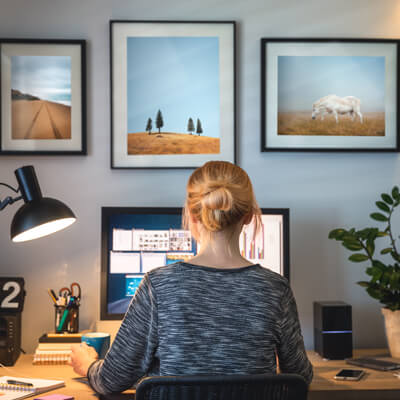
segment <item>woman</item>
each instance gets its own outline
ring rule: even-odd
[[[200,245],[199,254],[191,259],[190,263],[180,262],[153,270],[146,274],[132,301],[113,344],[104,360],[96,360],[96,351],[86,346],[74,347],[71,363],[77,373],[88,376],[89,381],[94,390],[100,393],[120,392],[130,387],[145,375],[243,374],[276,373],[276,357],[282,372],[301,374],[309,384],[312,378],[312,367],[306,355],[293,294],[285,278],[242,257],[239,248],[239,236],[243,226],[254,220],[256,229],[260,223],[260,213],[249,177],[241,168],[227,162],[209,162],[195,170],[189,179],[184,214],[184,225],[189,228]]]

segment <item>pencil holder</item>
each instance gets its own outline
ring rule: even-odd
[[[55,332],[60,333],[62,332],[75,333],[79,332],[79,305],[73,305],[68,307],[66,306],[61,306],[55,305]]]

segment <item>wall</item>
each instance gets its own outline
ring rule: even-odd
[[[191,170],[113,170],[109,169],[110,137],[109,42],[108,25],[109,19],[237,20],[237,41],[238,148],[239,164],[247,170],[253,181],[259,202],[263,207],[289,207],[291,211],[291,281],[297,300],[306,346],[313,348],[312,301],[317,300],[343,300],[353,305],[354,337],[356,347],[378,347],[386,345],[379,304],[354,283],[365,278],[363,266],[347,262],[348,253],[336,243],[327,239],[329,230],[341,226],[365,226],[379,194],[390,189],[399,179],[398,154],[284,153],[260,153],[260,37],[355,37],[395,38],[400,36],[400,2],[393,0],[380,1],[366,0],[305,0],[300,2],[296,0],[205,0],[201,1],[121,0],[38,0],[34,1],[0,0],[0,37],[87,39],[88,147],[89,153],[87,157],[4,156],[0,158],[0,181],[15,184],[13,171],[20,166],[34,163],[44,194],[64,200],[77,214],[78,222],[67,230],[46,238],[23,244],[14,244],[9,239],[9,224],[18,206],[10,206],[1,213],[0,248],[0,275],[25,277],[27,294],[23,320],[23,348],[30,352],[34,350],[38,337],[53,327],[53,310],[46,291],[47,287],[58,288],[77,279],[82,285],[81,328],[90,328],[99,317],[100,223],[100,207],[105,205],[158,206],[180,206],[183,202],[185,184]],[[1,188],[0,198],[10,194]]]

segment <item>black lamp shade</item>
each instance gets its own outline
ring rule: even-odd
[[[11,224],[11,239],[15,242],[20,242],[34,239],[40,237],[46,236],[57,231],[65,228],[73,223],[77,219],[70,208],[60,201],[51,198],[43,197],[39,197],[39,199],[28,202],[21,207],[16,213]]]

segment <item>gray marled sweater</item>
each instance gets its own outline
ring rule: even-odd
[[[306,355],[294,297],[286,279],[275,273],[258,265],[231,269],[221,269],[199,266],[181,262],[155,269],[146,274],[131,303],[111,348],[104,359],[93,363],[88,372],[89,381],[94,390],[100,393],[120,392],[130,387],[145,375],[230,374],[254,374],[276,372],[276,354],[279,359],[280,371],[290,373],[299,373],[309,383],[312,378],[312,367]]]

